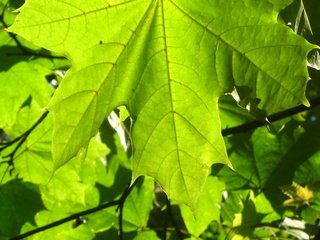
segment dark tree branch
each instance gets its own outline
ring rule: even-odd
[[[119,235],[119,240],[123,240],[123,209],[125,201],[134,187],[138,182],[139,178],[130,186],[130,184],[124,192],[119,200],[118,205],[118,209],[117,209],[119,213],[118,220],[119,228],[118,237]]]
[[[6,53],[7,56],[32,56],[41,58],[54,59],[66,59],[66,57],[62,56],[58,56],[36,52],[30,49],[28,49],[24,47],[24,50],[19,53]]]
[[[167,209],[165,216],[163,231],[164,232],[162,240],[167,240],[168,223],[169,216],[169,212]],[[168,198],[167,199],[166,197],[167,201],[169,201]]]
[[[96,207],[80,212],[74,214],[41,227],[36,228],[30,231],[13,237],[8,240],[20,240],[40,232],[53,228],[70,221],[74,220],[81,219],[83,216],[88,215],[113,206],[117,206],[118,204],[119,216],[119,228],[120,230],[120,222],[121,224],[121,231],[119,230],[119,240],[123,240],[122,219],[120,221],[120,218],[122,218],[123,207],[125,201],[136,184],[137,180],[135,182],[127,187],[121,196],[118,200],[111,201]]]
[[[119,200],[115,200],[117,201],[112,201],[101,205],[97,207],[93,208],[71,215],[67,217],[51,223],[37,228],[25,233],[18,235],[14,237],[10,238],[10,240],[17,240],[25,238],[40,232],[50,229],[70,221],[75,220],[86,215],[105,209],[110,207],[115,206],[119,204]]]
[[[320,97],[319,97],[310,101],[310,107],[307,107],[303,105],[301,105],[279,112],[271,115],[267,117],[270,123],[273,122],[289,117],[293,115],[304,111],[309,110],[320,105]],[[225,129],[222,130],[222,134],[223,136],[227,136],[235,134],[242,133],[255,129],[262,126],[265,126],[265,123],[258,120],[247,123],[238,126]]]

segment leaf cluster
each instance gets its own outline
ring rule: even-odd
[[[320,233],[318,222],[320,218],[320,124],[320,106],[319,61],[320,29],[317,23],[320,7],[316,0],[245,0],[241,1],[207,0],[192,1],[184,0],[56,0],[0,1],[0,239],[135,239],[217,239],[317,239]]]

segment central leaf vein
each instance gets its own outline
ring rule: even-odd
[[[179,151],[179,141],[177,137],[177,128],[175,118],[175,114],[173,102],[172,82],[170,74],[170,62],[168,53],[168,49],[166,27],[165,21],[164,4],[164,0],[162,0],[161,3],[161,11],[162,21],[163,33],[164,45],[166,62],[167,72],[168,86],[169,90],[170,98],[171,109],[172,121],[174,132],[175,141],[177,148],[177,152],[176,150],[178,165],[179,165],[180,175],[182,178],[185,190],[189,188],[186,186],[186,182],[181,165],[181,161]],[[189,199],[191,200],[191,198],[188,191],[186,191],[187,194]]]

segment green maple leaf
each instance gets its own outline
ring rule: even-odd
[[[229,163],[222,138],[218,108],[218,98],[226,92],[232,91],[235,86],[245,86],[250,88],[250,99],[261,99],[259,107],[272,112],[302,103],[307,103],[304,93],[307,80],[306,55],[314,47],[296,35],[287,27],[277,22],[278,11],[291,1],[248,0],[244,1],[137,0],[128,1],[120,0],[94,0],[90,1],[54,0],[49,1],[29,0],[21,9],[20,13],[10,30],[47,49],[65,54],[72,62],[73,66],[55,94],[49,106],[54,115],[55,123],[53,141],[53,156],[56,167],[60,167],[76,154],[81,149],[85,149],[90,139],[97,131],[104,118],[115,108],[120,105],[126,105],[134,121],[132,136],[134,149],[133,160],[133,180],[142,174],[154,177],[163,187],[170,197],[194,207],[213,163]]]

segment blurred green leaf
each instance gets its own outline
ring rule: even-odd
[[[141,231],[143,232],[138,232],[138,235],[133,239],[136,240],[149,240],[151,239],[156,240],[160,240],[160,237],[159,239],[154,231]]]
[[[319,131],[317,131],[318,125],[310,123],[303,125],[293,121],[287,124],[285,128],[279,133],[275,135],[271,133],[265,128],[259,128],[252,134],[240,134],[236,136],[228,138],[232,146],[229,150],[231,161],[234,167],[234,171],[225,168],[218,174],[227,182],[227,187],[232,189],[253,187],[257,189],[266,188],[274,188],[291,183],[294,177],[294,173],[301,164],[306,161],[306,157],[311,156],[317,151],[319,144]]]
[[[7,238],[19,234],[22,227],[25,222],[35,223],[35,215],[44,208],[44,206],[41,200],[39,189],[36,185],[29,183],[25,183],[20,180],[16,179],[8,182],[0,186],[0,234],[7,237]]]
[[[131,230],[139,229],[143,229],[147,227],[147,224],[150,212],[153,207],[154,185],[154,181],[149,178],[145,178],[142,184],[138,184],[132,191],[126,201],[124,206],[123,215],[124,220],[131,223],[135,225],[135,228]],[[125,228],[124,228],[124,231],[131,231]]]
[[[0,86],[1,84],[0,93],[1,97],[0,102],[0,127],[9,129],[15,121],[17,113],[22,106],[25,101],[29,98],[39,109],[44,108],[49,101],[50,97],[53,93],[53,89],[49,85],[42,74],[37,71],[34,67],[26,62],[20,62],[12,67],[6,72],[0,72]]]

